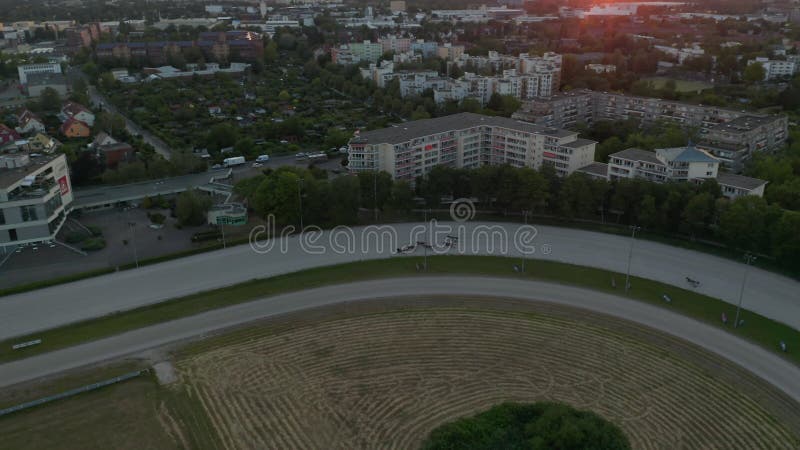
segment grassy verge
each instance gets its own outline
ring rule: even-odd
[[[121,313],[77,323],[0,343],[0,363],[66,347],[206,311],[281,293],[340,283],[399,276],[427,276],[416,272],[415,265],[422,258],[393,258],[389,259],[352,263],[311,269],[265,279],[249,281],[235,286],[204,292]],[[528,260],[526,274],[515,273],[511,268],[518,260],[509,258],[488,256],[429,256],[430,274],[468,274],[535,279],[568,284],[623,296],[624,275],[604,270],[541,260]],[[719,300],[690,291],[650,280],[632,277],[630,297],[672,310],[719,327],[725,327],[720,321],[721,312],[726,312],[732,319],[735,307]],[[777,353],[778,341],[800,342],[800,331],[748,311],[742,311],[747,326],[735,330],[729,325],[726,329]],[[42,345],[15,351],[11,350],[11,344],[31,339],[43,339]],[[785,356],[800,365],[800,352],[792,348]],[[669,305],[662,300],[662,294],[667,294],[673,299]],[[611,278],[616,278],[617,288],[611,286]]]

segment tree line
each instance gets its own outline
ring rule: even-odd
[[[637,179],[608,181],[577,173],[562,178],[548,165],[539,170],[502,165],[465,169],[438,166],[412,184],[394,180],[385,172],[360,173],[356,176],[342,176],[328,180],[323,170],[291,167],[265,171],[263,175],[243,180],[236,185],[235,192],[246,199],[250,207],[261,216],[272,214],[278,224],[299,224],[301,201],[304,223],[325,227],[346,224],[356,224],[372,217],[370,211],[376,209],[383,214],[390,212],[396,217],[409,214],[413,208],[440,208],[449,201],[460,198],[472,198],[480,211],[518,215],[523,211],[564,221],[580,220],[639,226],[650,232],[719,242],[736,251],[756,253],[774,258],[790,271],[800,270],[800,212],[786,210],[757,196],[747,196],[732,200],[723,197],[716,180],[708,180],[700,184],[681,182],[659,184]]]

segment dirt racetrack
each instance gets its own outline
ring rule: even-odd
[[[503,401],[559,401],[596,412],[621,426],[636,449],[728,448],[800,449],[800,407],[752,375],[690,344],[614,318],[544,304],[534,305],[519,302],[440,298],[352,304],[331,313],[289,317],[204,341],[178,353],[176,364],[180,380],[208,414],[216,440],[222,448],[335,449],[417,448],[433,428],[460,416],[472,414]]]

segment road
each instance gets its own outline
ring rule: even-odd
[[[0,298],[0,339],[5,339],[155,303],[177,297],[252,280],[326,265],[393,257],[395,248],[424,239],[424,228],[420,222],[385,226],[380,234],[370,227],[325,231],[315,241],[312,233],[277,238],[271,241],[272,248],[257,252],[247,245],[237,246],[134,269]],[[684,288],[686,275],[701,281],[699,292],[736,305],[745,268],[744,264],[710,255],[648,241],[636,241],[631,262],[631,274]],[[628,237],[538,225],[533,257],[610,270],[625,273],[631,241]],[[743,299],[743,307],[800,329],[800,283],[786,277],[751,267]],[[520,229],[520,224],[498,223],[449,222],[428,226],[428,233],[437,235],[428,241],[441,243],[445,235],[457,233],[463,235],[458,248],[447,250],[451,254],[490,254],[518,257],[522,254],[512,246],[503,249],[504,234],[511,236]],[[420,249],[413,256],[409,264],[422,263],[422,254]]]
[[[172,157],[172,149],[162,140],[137,124],[123,114],[106,98],[94,86],[89,85],[89,93],[92,103],[102,110],[106,110],[119,115],[123,117],[125,121],[127,131],[132,135],[140,135],[145,142],[153,146],[156,152],[168,160]]]
[[[796,401],[800,401],[800,368],[764,349],[736,337],[725,331],[655,306],[589,290],[549,283],[515,279],[454,276],[429,276],[431,277],[394,278],[323,287],[270,297],[185,318],[133,331],[105,339],[5,364],[0,366],[0,386],[8,386],[98,362],[140,354],[144,351],[263,318],[311,308],[361,300],[381,301],[389,298],[431,296],[460,296],[515,299],[546,302],[587,309],[631,321],[686,340],[717,354],[745,368],[781,390]]]

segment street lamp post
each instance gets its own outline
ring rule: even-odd
[[[374,198],[374,219],[377,224],[378,218],[377,196],[377,176],[378,172],[374,170],[374,184],[373,188],[374,190],[373,194]]]
[[[220,221],[219,223],[222,236],[223,248],[224,250],[226,247],[226,242],[224,228],[224,221]]]
[[[526,256],[523,248],[522,252],[521,271],[523,274],[525,271]],[[527,210],[523,210],[522,212],[524,219],[524,223],[527,229],[528,220],[528,216],[531,212]]]
[[[305,181],[301,178],[297,180],[298,186],[298,193],[299,209],[300,229],[301,234],[304,228],[303,221],[303,216],[302,195],[302,191],[303,181]]]
[[[635,240],[635,236],[636,232],[641,230],[641,226],[629,226],[632,232],[631,237],[631,241],[628,258],[627,265],[625,284],[625,292],[627,293],[631,287],[629,282],[631,266],[632,254],[634,246]]]
[[[135,263],[135,268],[139,268],[138,256],[135,237],[135,228],[136,222],[128,222],[129,227],[131,231],[131,238],[134,255]]]
[[[734,324],[734,328],[738,328],[739,322],[740,312],[742,304],[743,298],[743,294],[744,290],[750,267],[753,261],[756,260],[756,256],[749,253],[746,253],[744,257],[746,265],[745,271],[741,285],[739,298],[736,312]]]

